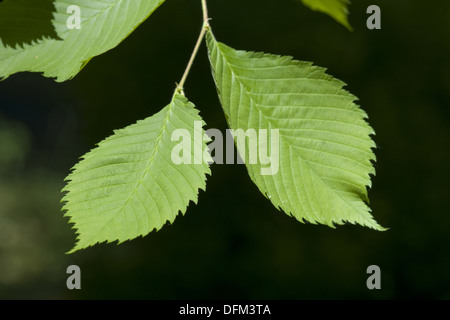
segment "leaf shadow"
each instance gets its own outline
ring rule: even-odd
[[[12,48],[23,47],[24,44],[31,44],[39,41],[45,38],[50,38],[60,40],[56,32],[52,21],[55,10],[54,0],[0,0],[0,39],[3,44]]]

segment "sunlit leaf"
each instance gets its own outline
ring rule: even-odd
[[[61,0],[4,0],[0,5],[0,79],[21,71],[42,72],[44,76],[54,78],[58,81],[65,81],[75,76],[90,59],[103,53],[115,47],[127,37],[134,29],[154,12],[165,0],[74,0],[69,2]],[[77,6],[80,10],[80,28],[69,29],[75,11],[67,10],[71,6]]]
[[[153,116],[117,131],[111,136],[100,143],[98,147],[86,154],[67,178],[69,182],[65,188],[64,209],[77,230],[78,242],[71,252],[102,242],[123,241],[146,235],[153,230],[159,230],[167,222],[172,223],[180,211],[184,214],[190,201],[197,202],[199,189],[205,189],[206,174],[210,174],[208,159],[194,154],[194,150],[206,150],[205,140],[194,137],[204,137],[203,122],[194,106],[184,96],[176,95],[170,104]],[[179,143],[172,140],[172,135],[176,130],[183,130],[191,140],[190,163],[175,164],[171,158],[172,149]]]
[[[255,164],[246,163],[250,177],[264,195],[277,207],[300,221],[325,224],[330,226],[347,222],[354,223],[380,230],[384,230],[373,218],[367,205],[367,186],[371,186],[371,177],[375,172],[372,162],[376,159],[372,149],[375,145],[370,136],[375,133],[365,120],[367,116],[355,103],[355,97],[343,89],[344,83],[326,74],[325,69],[287,57],[252,52],[238,51],[216,41],[212,33],[207,33],[207,41],[212,68],[220,99],[230,128],[245,130],[254,129],[279,130],[278,148],[279,160],[278,170],[271,174],[262,174],[263,164],[259,162]],[[241,155],[250,153],[249,144],[242,146],[236,145]]]
[[[348,6],[351,2],[348,0],[301,0],[303,4],[315,11],[319,11],[323,13],[327,14],[350,30],[352,30],[352,28],[348,21],[348,16],[349,12],[348,10]]]

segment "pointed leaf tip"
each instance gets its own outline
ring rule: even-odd
[[[199,123],[201,127],[200,138],[205,134],[202,125],[204,123],[194,105],[182,96],[176,95],[170,104],[153,116],[117,131],[111,136],[101,142],[98,147],[86,154],[69,176],[68,182],[64,190],[64,210],[77,231],[77,243],[70,253],[104,242],[122,242],[146,235],[153,230],[159,230],[168,222],[172,223],[180,212],[184,214],[190,201],[197,202],[199,190],[206,188],[206,175],[210,173],[209,165],[205,160],[198,164],[192,160],[199,157],[193,148]],[[179,153],[172,152],[181,145],[184,163],[178,163]],[[177,140],[179,132],[183,133],[183,141]],[[204,140],[201,144],[202,151],[207,147]]]
[[[261,148],[261,141],[275,140],[275,144],[265,151],[272,149],[271,170],[270,174],[264,173],[268,166],[259,161],[255,163],[246,162],[247,169],[252,180],[263,194],[267,194],[273,205],[300,221],[315,222],[331,226],[334,224],[355,223],[378,230],[385,230],[373,218],[365,201],[367,197],[367,186],[371,186],[371,176],[375,174],[373,164],[375,156],[372,150],[374,144],[370,136],[373,130],[365,120],[366,115],[355,103],[356,97],[343,89],[344,83],[325,73],[325,69],[315,66],[308,62],[297,61],[287,57],[236,50],[216,40],[210,32],[207,39],[210,60],[219,96],[230,128],[247,133],[251,130],[266,130],[266,136],[259,136],[259,140],[248,143],[236,143],[239,154],[248,156],[252,150],[249,146],[257,145]]]

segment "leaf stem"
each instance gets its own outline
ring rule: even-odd
[[[208,11],[207,7],[206,0],[201,0],[202,2],[203,19],[203,24],[208,23],[208,27],[209,25],[208,21],[209,21]]]
[[[206,31],[208,31],[210,27],[209,22],[208,12],[206,2],[206,0],[201,0],[202,5],[203,17],[203,25],[199,36],[191,56],[187,66],[182,77],[182,78],[176,88],[175,93],[176,94],[180,94],[184,95],[184,85],[194,62],[196,56],[198,52],[204,37],[206,33]]]

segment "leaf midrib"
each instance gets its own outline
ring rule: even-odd
[[[155,146],[153,150],[152,154],[146,165],[143,173],[128,197],[120,208],[116,210],[116,212],[111,214],[110,217],[103,225],[99,230],[98,228],[98,233],[100,233],[127,205],[133,197],[147,175],[150,168],[152,164],[158,149],[161,141],[166,129],[167,124],[169,120],[172,109],[175,103],[175,97],[168,106],[168,110],[159,134],[157,140],[156,138]],[[90,238],[86,239],[85,242],[91,242],[89,241],[97,235],[94,233]]]
[[[68,37],[67,36],[61,40],[50,38],[43,37],[42,39],[39,39],[38,43],[34,45],[28,45],[26,49],[24,45],[23,50],[18,50],[14,48],[11,48],[13,51],[9,53],[6,59],[11,60],[9,59],[14,58],[19,55],[26,52],[27,50],[31,50],[40,47],[45,47],[54,43],[66,41]],[[109,11],[115,6],[122,3],[125,0],[118,0],[120,1],[114,2],[105,9],[100,11],[92,17],[86,20],[82,21],[82,25],[85,25],[87,23],[91,23],[95,25],[96,21],[99,16],[104,14]],[[154,9],[150,14],[151,15],[163,2],[160,2]],[[79,62],[83,64],[93,58],[92,56],[91,58]],[[135,30],[140,24],[137,24],[133,30],[129,34],[125,36],[125,38]],[[2,46],[7,49],[6,45]],[[52,20],[52,24],[56,21]],[[53,14],[54,15],[55,11]]]
[[[365,220],[369,222],[369,226],[373,224],[373,222],[363,215],[348,202],[342,196],[337,193],[337,191],[333,188],[316,173],[311,167],[305,159],[297,152],[296,148],[293,148],[290,143],[290,139],[285,137],[284,135],[280,134],[280,138],[285,140],[285,142],[288,146],[289,150],[293,150],[315,176],[324,184],[330,189],[331,189],[336,196],[340,199],[356,213]],[[267,115],[263,112],[259,106],[259,104],[255,101],[250,93],[251,92],[245,85],[245,83],[240,80],[240,76],[234,72],[233,68],[226,58],[227,55],[222,51],[220,47],[220,42],[219,44],[213,36],[213,39],[219,52],[220,52],[226,64],[236,80],[237,82],[238,80],[248,98],[253,102],[255,106],[259,111],[260,114],[263,115],[266,120],[272,127],[276,128],[273,123]]]

